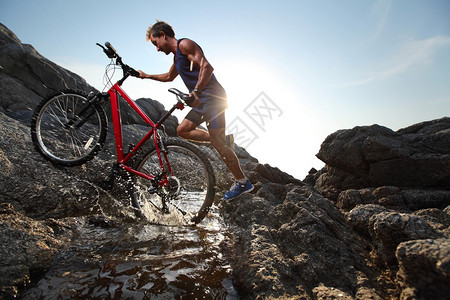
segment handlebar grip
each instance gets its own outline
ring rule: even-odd
[[[185,95],[188,97],[182,97],[182,98],[189,107],[193,102],[194,102],[195,98],[194,96]]]
[[[108,42],[106,42],[105,45],[107,48],[115,54],[118,55],[116,51],[112,45]]]
[[[140,77],[140,73],[132,68],[130,68],[129,74],[134,77]]]
[[[105,44],[106,48],[100,44],[98,43],[96,43],[97,45],[103,49],[103,51],[107,56],[108,57],[112,59],[113,58],[119,58],[119,57],[116,51],[109,42],[106,42]]]

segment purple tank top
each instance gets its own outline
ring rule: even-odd
[[[211,106],[217,107],[221,107],[226,108],[227,106],[226,94],[225,91],[221,85],[217,80],[213,73],[206,87],[203,90],[200,97],[200,105],[193,109],[203,114],[207,108]],[[186,86],[190,93],[194,89],[198,81],[199,72],[199,68],[193,66],[191,71],[191,63],[187,57],[180,51],[179,44],[183,39],[179,39],[177,45],[177,55],[175,61],[175,65],[178,73],[181,77]]]

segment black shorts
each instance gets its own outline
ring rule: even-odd
[[[205,122],[208,129],[225,129],[225,109],[217,107],[217,109],[211,108],[207,111],[203,113],[198,112],[193,109],[187,114],[185,118],[192,122],[197,126],[204,122]]]

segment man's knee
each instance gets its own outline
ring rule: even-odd
[[[177,129],[177,133],[179,137],[184,138],[188,138],[190,132],[196,128],[196,126],[191,122],[185,119],[178,125]]]
[[[177,135],[182,138],[185,138],[187,135],[188,131],[185,127],[180,124],[177,128]]]

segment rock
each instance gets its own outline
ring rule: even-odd
[[[426,239],[409,241],[401,243],[396,250],[396,256],[399,262],[400,269],[397,275],[398,280],[403,289],[402,299],[447,299],[450,292],[450,239]]]
[[[401,188],[392,186],[383,186],[378,188],[354,189],[348,189],[340,192],[335,205],[344,210],[350,210],[359,204],[379,204],[389,208],[412,211],[428,208],[435,208],[444,209],[450,202],[450,190],[431,190],[409,189],[402,190]]]
[[[389,265],[395,265],[396,263],[395,251],[400,243],[405,241],[430,238],[433,239],[443,238],[443,235],[432,228],[427,222],[416,216],[409,214],[387,211],[372,216],[369,221],[370,233],[372,237],[378,257],[385,263]]]
[[[311,299],[319,297],[343,295],[350,298],[355,297],[355,293],[371,295],[376,299],[377,294],[368,278],[374,276],[364,262],[364,243],[355,235],[343,216],[331,201],[320,196],[309,187],[293,184],[284,187],[284,192],[280,193],[281,185],[270,191],[264,184],[253,197],[249,195],[228,204],[224,207],[227,222],[233,225],[233,243],[231,247],[234,281],[238,288],[241,296],[245,298],[276,298]]]
[[[378,125],[358,127],[348,130],[341,130],[329,135],[322,144],[317,157],[326,163],[328,172],[341,173],[339,178],[334,175],[334,181],[319,179],[316,184],[316,188],[326,190],[332,187],[342,190],[358,186],[359,188],[385,186],[395,186],[407,188],[423,188],[450,189],[450,151],[448,146],[450,142],[450,118],[442,118],[442,119],[426,122],[395,132],[387,128]],[[325,172],[321,177],[327,176]]]
[[[372,243],[374,251],[378,258],[383,264],[392,265],[396,265],[395,256],[395,250],[399,244],[405,241],[420,239],[436,239],[445,237],[446,233],[440,230],[438,225],[433,226],[428,223],[426,219],[417,214],[400,213],[395,210],[387,209],[379,205],[370,204],[366,205],[358,205],[347,214],[347,219],[358,232]],[[442,218],[435,223],[443,222],[445,225],[448,221],[445,216],[438,214]],[[422,215],[427,213],[422,212]]]
[[[391,210],[389,210],[379,205],[371,204],[365,205],[362,204],[358,205],[349,212],[347,216],[347,219],[357,232],[364,236],[364,237],[369,238],[371,233],[372,229],[370,221],[373,216],[379,214],[383,212],[394,212]]]
[[[42,222],[36,221],[19,213],[15,212],[11,204],[5,203],[0,203],[0,255],[2,258],[0,261],[0,299],[3,296],[14,297],[17,293],[19,288],[23,288],[29,283],[33,276],[39,276],[47,269],[49,269],[52,265],[53,256],[64,243],[57,239],[54,234],[53,230]]]
[[[433,208],[424,209],[420,210],[414,212],[413,215],[420,217],[428,223],[432,227],[437,231],[443,233],[446,237],[450,237],[450,214],[441,209]]]
[[[34,148],[31,140],[29,128],[22,123],[14,120],[0,112],[0,152],[2,168],[0,170],[0,203],[12,203],[17,211],[31,217],[41,219],[94,214],[102,211],[107,213],[111,209],[115,209],[119,204],[109,192],[100,187],[101,183],[107,180],[112,171],[111,169],[114,163],[114,157],[105,150],[97,158],[83,166],[68,168],[56,167],[44,159]],[[113,191],[117,198],[122,194],[125,198],[125,190],[120,191],[120,186],[116,186],[117,189]],[[125,209],[121,209],[124,215],[132,213]]]
[[[61,67],[50,61],[41,55],[30,45],[23,44],[10,30],[0,23],[0,106],[6,111],[32,110],[42,99],[57,91],[69,88],[90,91],[94,89],[86,83],[86,81],[79,76]]]
[[[256,164],[251,170],[248,174],[249,179],[254,182],[260,181],[265,183],[269,182],[274,183],[286,184],[293,183],[301,184],[301,181],[275,167],[273,167],[267,164]]]

